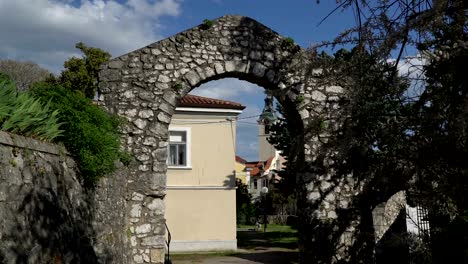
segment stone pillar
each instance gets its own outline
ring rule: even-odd
[[[299,206],[301,222],[299,229],[300,253],[300,263],[317,263],[321,264],[342,263],[373,263],[373,249],[374,245],[371,208],[362,202],[363,192],[362,185],[354,181],[351,175],[346,177],[320,176],[310,173],[299,175],[303,181],[308,181],[303,185]]]
[[[370,178],[355,175],[352,167],[348,166],[350,150],[346,135],[350,132],[345,127],[347,114],[340,108],[339,101],[343,94],[343,88],[329,85],[321,90],[314,90],[304,96],[311,99],[305,109],[310,109],[307,114],[303,110],[299,111],[304,122],[304,162],[298,167],[302,169],[297,176],[297,185],[299,189],[298,206],[301,221],[299,233],[300,255],[300,263],[317,263],[321,264],[344,263],[362,263],[369,264],[373,263],[374,235],[372,224],[372,201],[368,200],[370,182]]]
[[[127,234],[128,234],[132,251],[131,263],[156,263],[160,264],[164,263],[165,245],[165,222],[164,215],[165,207],[163,198],[165,194],[164,186],[160,182],[165,181],[165,174],[161,173],[139,171],[129,181],[129,185],[128,192],[130,195],[128,203],[128,212],[129,218]]]

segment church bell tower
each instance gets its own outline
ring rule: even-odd
[[[257,121],[258,125],[258,137],[259,157],[259,161],[264,161],[275,155],[276,150],[267,140],[267,138],[270,134],[270,128],[272,124],[278,120],[278,118],[274,112],[273,103],[273,97],[270,93],[266,93],[265,104],[261,114]]]

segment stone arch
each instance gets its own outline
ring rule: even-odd
[[[164,254],[165,238],[164,202],[166,178],[167,139],[168,126],[179,100],[194,88],[205,82],[226,77],[234,77],[257,84],[272,92],[278,100],[303,128],[310,127],[315,116],[327,114],[328,109],[337,109],[337,99],[341,93],[341,87],[318,87],[315,83],[311,55],[293,42],[252,19],[240,16],[224,16],[213,21],[198,26],[113,59],[101,68],[98,103],[111,112],[124,117],[130,121],[123,132],[124,147],[134,155],[136,161],[131,166],[127,181],[127,206],[126,213],[128,220],[130,259],[130,263],[141,263],[147,259],[152,263],[162,263]],[[328,181],[327,177],[317,178],[306,170],[298,177],[304,193],[304,222],[310,223],[309,218],[328,223],[336,219],[335,206],[319,207],[315,201],[325,198],[317,189],[321,181]],[[301,149],[304,161],[309,162],[316,159],[312,150],[318,148],[319,140],[309,137],[306,132]],[[316,237],[310,231],[302,237],[304,251],[313,246],[309,241],[327,240],[327,236],[320,235]],[[329,247],[349,248],[351,239],[343,240],[341,235],[338,244]],[[308,259],[315,259],[311,253],[303,255]],[[333,203],[338,207],[338,198],[333,198]],[[344,259],[347,253],[342,253]]]

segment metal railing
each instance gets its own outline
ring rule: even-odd
[[[167,229],[168,239],[164,242],[166,242],[167,249],[167,253],[165,257],[165,262],[163,263],[168,264],[172,264],[172,262],[170,258],[170,246],[171,238],[171,234],[167,225],[167,223],[165,223],[166,231]]]

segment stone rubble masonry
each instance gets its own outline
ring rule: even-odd
[[[110,112],[126,118],[129,122],[124,130],[123,141],[126,149],[135,156],[136,162],[131,166],[127,181],[128,194],[127,209],[132,263],[144,263],[149,258],[150,263],[162,263],[165,236],[164,201],[166,186],[168,127],[176,107],[182,97],[198,86],[209,81],[227,77],[234,77],[260,85],[273,94],[305,131],[301,143],[305,171],[297,176],[300,191],[301,221],[301,262],[326,263],[351,262],[353,257],[352,248],[358,248],[368,252],[373,250],[371,245],[357,238],[362,232],[360,223],[368,219],[368,211],[362,213],[356,204],[367,185],[365,181],[355,180],[352,174],[341,175],[332,169],[335,159],[340,156],[338,150],[328,150],[324,147],[329,139],[337,135],[342,123],[338,121],[327,123],[320,133],[315,133],[318,120],[332,120],[343,115],[338,103],[345,94],[344,88],[331,85],[326,87],[318,85],[314,77],[321,72],[311,64],[313,56],[310,52],[302,49],[263,25],[247,17],[227,15],[215,20],[211,27],[200,25],[113,59],[101,68],[98,103]],[[317,164],[325,169],[320,173],[311,170]],[[334,256],[318,257],[324,252],[334,252]]]
[[[105,178],[93,189],[86,189],[82,187],[78,170],[75,162],[64,149],[56,145],[0,131],[0,263],[8,264],[19,263],[127,263],[127,242],[125,204],[126,169],[121,167],[118,172]]]

